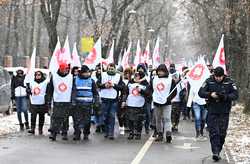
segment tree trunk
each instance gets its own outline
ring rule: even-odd
[[[56,28],[60,11],[61,4],[61,0],[40,0],[41,3],[40,8],[41,6],[41,11],[45,24],[48,33],[49,39],[49,47],[50,53],[52,56],[55,47],[57,43],[57,28]]]

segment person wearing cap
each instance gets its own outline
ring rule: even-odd
[[[105,138],[109,138],[110,140],[114,140],[114,136],[115,118],[118,107],[118,100],[119,92],[121,92],[124,86],[121,75],[116,72],[115,64],[111,63],[110,63],[107,68],[107,72],[103,72],[101,77],[97,82],[98,88],[100,88],[101,105],[102,111],[104,115],[105,132],[104,136]]]
[[[75,79],[73,83],[72,98],[72,103],[75,104],[75,108],[73,110],[73,118],[74,122],[75,134],[74,140],[80,140],[81,138],[81,130],[83,129],[84,138],[82,139],[87,140],[90,133],[91,120],[92,106],[94,104],[99,104],[99,97],[96,86],[95,82],[91,77],[90,69],[85,65],[83,65],[80,70],[79,74]]]
[[[24,76],[24,72],[21,68],[16,71],[16,76],[13,76],[11,80],[11,98],[13,101],[14,99],[16,103],[17,115],[20,127],[20,130],[23,131],[24,129],[24,124],[27,130],[28,128],[29,130],[28,107],[28,103],[26,89],[26,84],[24,84],[25,74]],[[25,122],[23,125],[22,118],[22,113],[24,114]]]
[[[156,122],[156,126],[157,136],[155,142],[159,142],[163,141],[164,137],[164,133],[165,131],[166,141],[167,143],[171,143],[172,139],[172,135],[171,130],[172,132],[171,115],[171,109],[172,111],[171,103],[172,99],[176,96],[177,93],[175,81],[169,75],[169,73],[165,64],[160,64],[157,69],[156,71],[157,75],[153,80],[151,86],[153,90],[153,99],[154,107],[155,107],[154,111]]]
[[[222,149],[224,144],[228,126],[229,118],[229,114],[231,110],[232,105],[232,101],[237,100],[238,98],[238,92],[237,88],[235,84],[231,78],[225,75],[224,70],[222,67],[216,67],[214,70],[214,74],[204,82],[198,93],[200,97],[205,98],[207,101],[208,115],[207,122],[209,133],[210,140],[212,151],[213,154],[212,159],[216,162],[220,160],[220,153]]]
[[[53,112],[51,116],[51,126],[50,130],[51,134],[49,138],[53,141],[57,140],[56,139],[57,133],[58,135],[60,131],[63,123],[69,116],[69,112],[71,105],[71,97],[73,82],[73,77],[71,73],[70,72],[69,65],[65,63],[61,63],[60,62],[58,71],[52,74],[51,78],[46,91],[47,95],[47,102],[51,102],[53,98]],[[68,132],[64,132],[62,135],[62,139],[64,140],[68,140],[67,133]]]
[[[144,72],[136,72],[133,79],[128,82],[125,93],[122,105],[123,107],[126,106],[126,107],[128,118],[129,134],[128,139],[131,140],[135,138],[137,140],[141,139],[141,135],[143,123],[145,112],[143,108],[146,102],[145,97],[150,96],[151,94],[149,83],[146,80]]]
[[[48,112],[46,98],[45,100],[46,94],[46,90],[48,82],[45,77],[43,73],[40,71],[36,71],[34,77],[34,79],[30,81],[29,85],[28,93],[30,98],[30,102],[31,122],[31,128],[28,132],[28,133],[35,134],[36,120],[38,114],[39,116],[39,126],[38,124],[39,130],[39,135],[42,135],[43,133],[43,129],[45,117],[45,113],[47,113]]]

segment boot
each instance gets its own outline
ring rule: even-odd
[[[56,133],[54,132],[52,132],[49,137],[49,139],[53,140],[51,141],[56,141]]]
[[[171,143],[172,139],[171,133],[172,132],[168,131],[166,133],[166,141],[167,143]]]
[[[67,133],[62,133],[62,140],[66,140],[64,141],[68,140],[68,138]]]
[[[162,142],[163,140],[163,133],[161,132],[159,132],[156,139],[154,140],[157,142]]]
[[[218,155],[220,154],[213,154],[212,159],[215,161],[213,162],[217,162],[222,158]]]
[[[196,129],[196,138],[199,138],[201,133],[200,132],[199,128],[197,131]]]
[[[34,136],[35,132],[35,129],[33,128],[29,130],[28,129],[28,133],[33,134]]]
[[[30,129],[29,124],[28,122],[25,122],[25,126],[26,130]]]
[[[130,133],[127,139],[130,140],[132,140],[134,138],[134,134],[132,133]]]
[[[24,131],[24,124],[22,122],[20,125],[20,131]]]
[[[81,134],[77,133],[76,133],[73,139],[75,141],[79,141],[81,138]]]

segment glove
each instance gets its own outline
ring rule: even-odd
[[[223,93],[217,93],[218,96],[221,101],[226,101],[227,99],[227,95]]]

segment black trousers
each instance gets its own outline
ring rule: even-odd
[[[223,147],[225,140],[225,139],[227,132],[229,120],[229,114],[212,114],[208,113],[207,124],[208,126],[210,141],[213,155],[214,154],[220,153]]]
[[[60,103],[54,102],[54,106],[52,115],[51,116],[51,129],[50,129],[52,133],[59,133],[62,128],[63,122],[64,122],[68,119],[69,115],[70,105],[71,107],[70,103]]]
[[[180,119],[181,111],[181,102],[174,102],[173,104],[172,102],[172,106],[171,119],[172,125],[174,128],[178,128],[179,123]]]
[[[91,117],[92,105],[85,105],[80,104],[76,105],[75,109],[72,110],[73,114],[74,127],[75,131],[75,135],[79,135],[81,134],[81,130],[83,130],[83,134],[85,135],[89,135],[90,134],[91,122]]]
[[[135,134],[141,134],[143,125],[143,122],[145,118],[145,116],[143,108],[127,107],[128,124],[130,133]]]
[[[44,125],[45,116],[46,110],[46,106],[44,105],[32,105],[30,106],[31,118],[31,129],[35,129],[36,125],[36,120],[38,114],[39,116],[39,129],[42,129]]]

